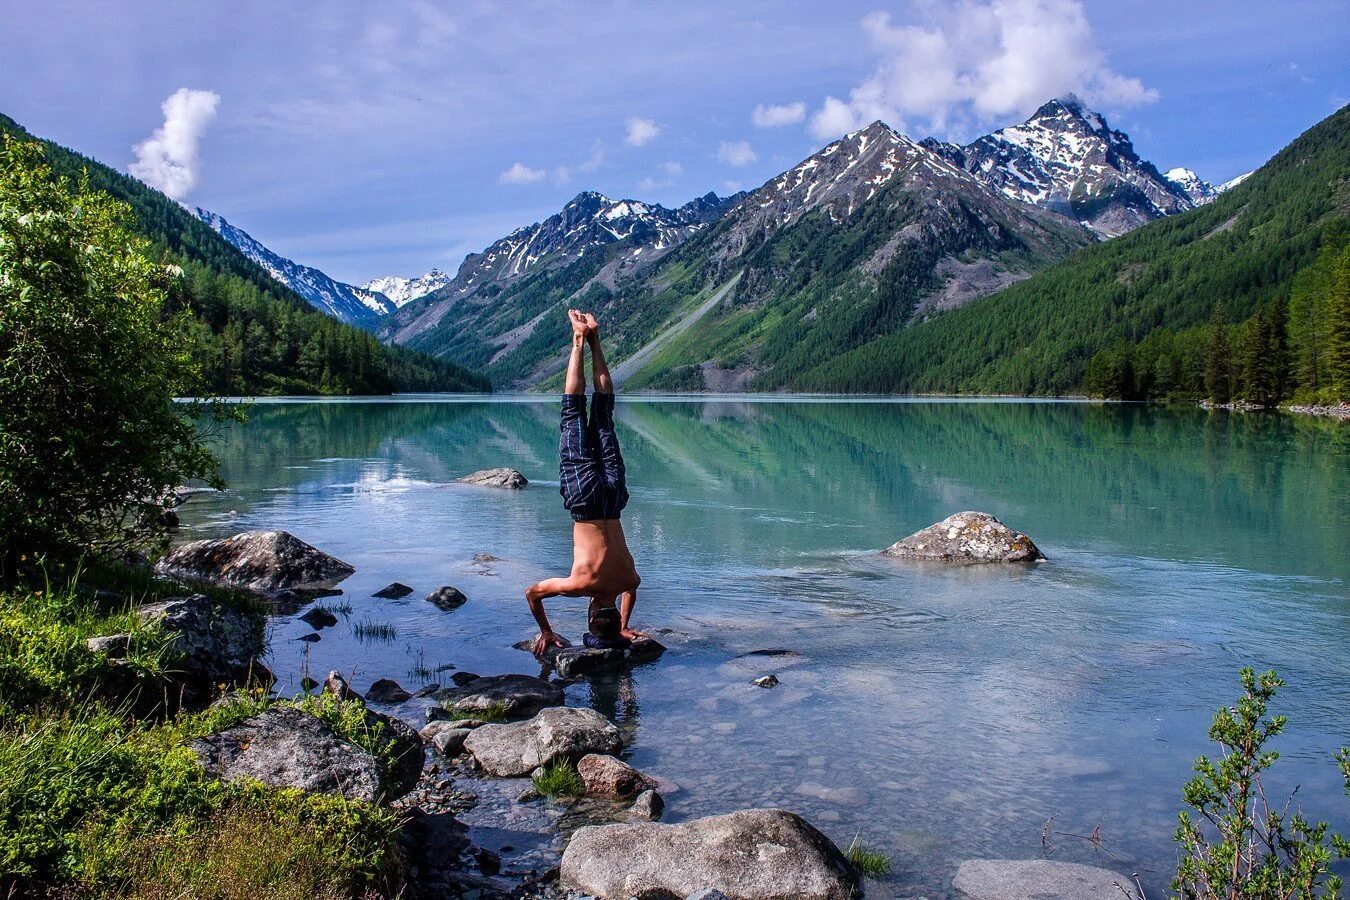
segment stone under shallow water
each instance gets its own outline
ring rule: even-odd
[[[882,555],[898,558],[956,563],[1020,562],[1044,559],[1043,555],[1027,535],[1009,528],[992,515],[980,512],[968,511],[958,513],[901,540],[882,551]]]
[[[562,885],[601,897],[658,896],[684,897],[709,887],[741,900],[777,900],[789,897],[805,900],[851,900],[860,889],[856,871],[828,838],[798,815],[779,809],[754,809],[672,825],[643,823],[590,826],[577,829],[565,851],[561,863]]]
[[[355,572],[355,568],[284,531],[254,531],[241,533],[225,539],[196,541],[174,548],[154,565],[156,573],[188,580],[212,583],[268,595],[286,591],[302,593],[328,591]]]
[[[456,483],[512,489],[520,489],[528,485],[528,480],[517,470],[507,467],[500,467],[473,472],[468,475],[456,479]]]
[[[508,717],[524,717],[532,715],[545,707],[560,706],[565,701],[562,688],[534,676],[519,674],[477,677],[462,687],[444,688],[435,693],[436,698],[459,713],[472,713],[498,709]]]
[[[1106,869],[1073,863],[1044,860],[970,860],[960,864],[952,885],[972,900],[1004,900],[1012,897],[1042,900],[1115,900],[1135,896],[1135,886],[1131,878]]]

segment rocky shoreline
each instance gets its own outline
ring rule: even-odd
[[[1219,404],[1205,400],[1198,403],[1201,408],[1209,410],[1224,410],[1232,412],[1255,412],[1278,411],[1344,421],[1350,420],[1350,403],[1332,404],[1293,404],[1283,405],[1274,410],[1268,407],[1240,400]]]
[[[650,637],[621,650],[556,647],[541,661],[541,672],[483,676],[456,670],[448,683],[405,686],[380,678],[361,697],[336,671],[295,699],[269,696],[273,680],[262,664],[261,629],[198,593],[143,609],[142,618],[169,634],[195,670],[186,674],[199,702],[206,686],[253,687],[252,713],[190,744],[204,770],[222,780],[246,779],[388,806],[403,816],[402,837],[407,896],[498,898],[672,897],[834,900],[862,896],[867,880],[847,854],[803,818],[786,809],[748,809],[664,825],[667,796],[679,787],[624,762],[626,734],[593,708],[566,706],[565,686],[660,660],[666,648]],[[317,597],[332,594],[353,568],[284,532],[250,532],[222,540],[193,542],[174,549],[155,566],[160,575],[193,584],[218,584],[287,605],[292,613]],[[1134,887],[1118,872],[1042,861],[981,860],[964,864],[954,886],[966,896],[1114,897]],[[1015,562],[1044,559],[1031,540],[984,513],[953,516],[888,548],[885,555],[918,561]],[[361,747],[331,725],[334,706],[377,739]],[[450,613],[467,599],[448,585],[427,598]],[[90,641],[113,665],[120,634]],[[778,680],[770,674],[750,682],[771,689]],[[405,720],[410,713],[426,719],[418,730]],[[239,695],[227,693],[215,703],[229,705]],[[396,582],[386,590],[412,591]]]

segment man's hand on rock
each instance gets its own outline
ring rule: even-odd
[[[565,641],[553,632],[544,632],[537,637],[532,648],[534,655],[539,658],[542,658],[550,647],[562,648],[566,646]]]
[[[622,637],[631,641],[648,637],[645,633],[631,628],[623,628],[620,633]]]

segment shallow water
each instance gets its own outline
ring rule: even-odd
[[[667,822],[761,804],[800,811],[843,845],[856,835],[893,855],[896,871],[870,894],[943,897],[962,858],[1041,856],[1047,819],[1052,857],[1138,872],[1150,896],[1161,896],[1176,861],[1170,837],[1194,756],[1211,750],[1205,735],[1214,708],[1236,697],[1239,667],[1276,668],[1289,682],[1277,702],[1290,719],[1270,788],[1281,797],[1297,786],[1305,811],[1350,831],[1350,810],[1330,755],[1350,734],[1350,428],[1290,417],[1083,403],[621,397],[618,420],[633,493],[624,526],[644,580],[635,625],[656,630],[671,649],[659,663],[569,689],[569,702],[592,705],[632,731],[631,762],[679,785],[668,798]],[[304,671],[344,670],[359,690],[386,676],[414,689],[442,664],[485,674],[538,670],[512,643],[534,632],[521,592],[530,581],[570,566],[570,527],[556,490],[557,398],[399,398],[393,400],[262,402],[217,438],[230,490],[196,497],[183,510],[185,539],[259,528],[286,529],[358,567],[343,587],[351,611],[315,645],[294,640],[311,629],[291,616],[274,620],[271,661],[284,689],[295,690]],[[878,557],[876,550],[947,515],[981,509],[1030,534],[1050,559],[1032,567],[921,568]],[[453,485],[455,476],[498,464],[519,468],[533,483],[520,493]],[[583,604],[552,600],[554,623],[573,638],[585,629]],[[420,599],[442,583],[460,587],[471,602],[445,613]],[[369,594],[396,579],[418,590],[404,601],[375,600]],[[361,624],[393,624],[393,640],[364,640]],[[782,680],[772,691],[748,683],[769,671]],[[1080,839],[1100,823],[1103,850]],[[793,651],[782,656],[740,656],[767,647]],[[420,723],[416,704],[400,711]],[[476,552],[501,558],[475,565]]]

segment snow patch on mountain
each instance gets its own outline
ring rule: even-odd
[[[434,267],[422,276],[408,278],[397,276],[387,276],[373,279],[362,286],[365,290],[381,293],[391,301],[396,308],[400,308],[413,300],[446,286],[453,280],[452,276]]]
[[[199,207],[193,210],[200,219],[246,256],[266,270],[272,277],[299,295],[316,308],[348,324],[370,328],[381,318],[394,310],[396,306],[382,293],[337,281],[318,269],[297,263],[274,252],[246,232],[231,224],[221,216]]]
[[[1215,187],[1200,177],[1191,168],[1177,167],[1170,170],[1163,174],[1167,180],[1178,186],[1194,205],[1198,206],[1207,203],[1216,197],[1219,192]]]

